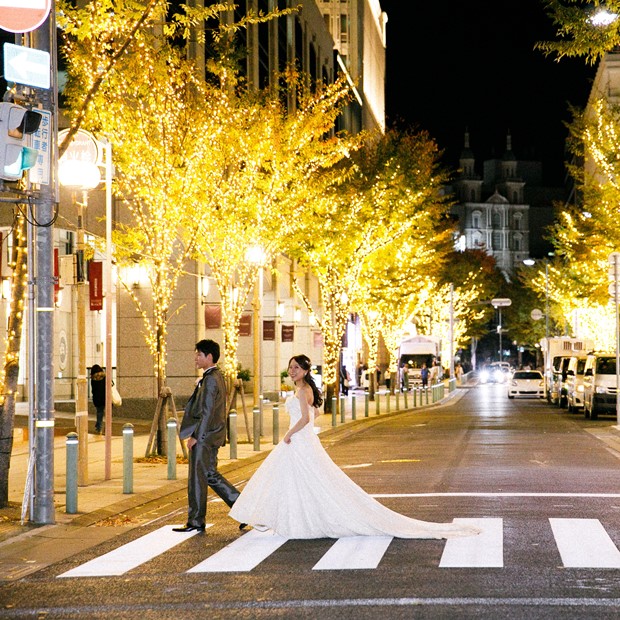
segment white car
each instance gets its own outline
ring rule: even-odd
[[[542,373],[536,370],[516,370],[508,381],[507,393],[509,400],[516,396],[544,398],[544,379]]]

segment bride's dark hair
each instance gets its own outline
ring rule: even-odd
[[[289,361],[288,365],[290,366],[291,361],[295,360],[302,369],[308,371],[304,378],[305,382],[311,387],[313,394],[313,406],[319,408],[323,402],[322,396],[320,391],[316,385],[311,373],[311,361],[308,356],[301,354],[292,357]]]

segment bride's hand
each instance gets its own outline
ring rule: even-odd
[[[291,440],[291,436],[287,433],[283,438],[283,442],[287,444],[290,444]]]

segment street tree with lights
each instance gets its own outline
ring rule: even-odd
[[[286,251],[299,261],[299,266],[314,273],[319,281],[321,308],[314,308],[298,286],[298,292],[322,331],[324,343],[324,382],[327,387],[327,407],[338,386],[340,348],[349,313],[356,310],[353,299],[359,308],[364,305],[359,295],[362,277],[366,264],[374,254],[400,238],[408,237],[422,249],[425,243],[433,243],[435,228],[447,225],[445,201],[440,194],[441,185],[447,179],[438,166],[439,153],[436,145],[425,132],[401,133],[390,131],[380,137],[368,135],[362,148],[351,154],[345,182],[319,187],[297,230],[289,240]]]

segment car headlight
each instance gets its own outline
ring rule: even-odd
[[[480,374],[480,379],[482,382],[486,382],[488,379],[488,372],[486,371],[482,371]]]

